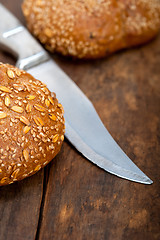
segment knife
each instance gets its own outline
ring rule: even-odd
[[[120,177],[137,182],[147,184],[153,183],[129,158],[122,150],[114,140],[105,127],[99,117],[94,107],[90,101],[69,77],[65,74],[37,41],[32,36],[16,17],[11,14],[1,3],[0,5],[0,41],[1,47],[13,53],[18,59],[16,66],[21,69],[25,69],[36,78],[45,83],[51,92],[54,91],[64,108],[65,115],[66,131],[65,136],[73,145],[81,153],[90,161],[108,172]]]

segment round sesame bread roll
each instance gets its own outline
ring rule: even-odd
[[[22,7],[24,15],[26,19],[29,30],[44,44],[46,48],[52,52],[58,52],[64,55],[75,56],[73,57],[88,59],[104,57],[118,50],[135,46],[145,43],[152,39],[160,30],[160,1],[158,0],[108,0],[30,0],[24,0]]]
[[[35,79],[28,73],[8,64],[4,64],[0,63],[0,186],[12,183],[15,181],[23,179],[35,173],[51,161],[57,154],[60,150],[64,137],[64,124],[63,109],[61,104],[59,104],[55,94],[50,92],[47,88],[45,84]]]

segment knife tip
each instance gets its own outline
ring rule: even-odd
[[[147,177],[144,182],[144,183],[149,185],[153,184],[153,181],[149,178]]]

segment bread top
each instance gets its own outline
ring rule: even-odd
[[[55,93],[51,93],[43,83],[37,80],[32,76],[26,72],[18,69],[8,64],[0,64],[0,185],[5,185],[24,178],[33,174],[39,170],[55,157],[60,150],[61,145],[64,139],[64,125],[63,108],[56,98]]]
[[[28,28],[41,42],[45,44],[46,48],[52,52],[56,51],[61,53],[64,55],[69,55],[81,58],[96,58],[105,56],[120,49],[138,45],[146,42],[153,38],[158,32],[160,28],[160,0],[118,0],[56,0],[24,0],[22,7],[25,18],[26,17]]]

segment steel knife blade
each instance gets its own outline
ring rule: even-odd
[[[87,159],[108,172],[120,177],[137,182],[147,184],[153,183],[129,158],[118,145],[112,137],[100,119],[94,107],[90,101],[72,80],[67,76],[47,53],[43,48],[19,21],[16,17],[11,14],[1,3],[0,5],[0,43],[2,47],[7,49],[16,55],[18,59],[17,63],[17,67],[26,70],[36,78],[45,83],[51,92],[55,92],[59,100],[63,105],[65,114],[66,130],[65,136],[79,152],[81,152]]]

